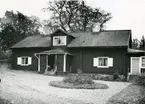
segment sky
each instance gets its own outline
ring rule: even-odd
[[[132,30],[132,37],[140,39],[144,34],[145,36],[145,0],[85,0],[86,4],[87,4],[95,8],[96,7],[111,13],[112,17],[113,17],[106,25],[106,29],[109,30],[124,30],[128,29]],[[44,8],[48,7],[48,0],[0,0],[0,17],[3,17],[6,10],[10,10],[17,11],[24,13],[25,15],[32,16],[37,16],[41,19],[48,19],[50,16],[49,12],[44,12],[43,9]]]

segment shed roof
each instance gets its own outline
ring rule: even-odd
[[[133,49],[128,48],[128,53],[145,53],[145,50]]]
[[[67,51],[60,48],[58,48],[56,49],[46,51],[42,51],[42,52],[36,54],[67,54],[71,55],[72,54]]]
[[[38,47],[49,47],[51,44],[51,38],[48,36],[30,36],[26,38],[19,42],[10,48],[25,48]]]
[[[75,37],[77,38],[73,40],[72,41],[68,46],[69,47],[94,47],[109,46],[128,46],[131,33],[131,31],[129,30],[110,30],[112,31],[107,31],[92,33],[93,32],[74,33],[70,34],[74,36]]]

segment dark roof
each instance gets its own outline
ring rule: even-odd
[[[69,47],[95,47],[108,46],[106,47],[111,46],[128,46],[129,40],[131,33],[131,31],[129,30],[112,30],[108,31],[98,32],[94,33],[90,32],[73,33],[70,35],[72,35],[77,38],[73,40],[72,41],[68,46]]]
[[[57,30],[50,34],[48,35],[51,36],[55,35],[55,33],[60,32],[64,33],[64,34],[69,36],[74,37],[74,36],[63,30],[59,29],[57,29]]]
[[[59,48],[55,49],[46,51],[42,51],[42,52],[36,54],[67,54],[71,55],[72,54],[67,51]]]
[[[93,33],[95,32],[84,32],[72,33],[68,33],[68,35],[70,35],[74,37],[75,37],[68,45],[68,47],[108,47],[112,46],[110,47],[119,46],[128,46],[130,37],[131,37],[131,30],[108,30],[110,31],[97,32]],[[51,40],[50,36],[30,36],[19,42],[10,48],[22,48],[39,47],[49,47],[51,44]],[[57,31],[61,31],[63,30],[59,30]]]
[[[129,47],[128,52],[129,53],[145,53],[145,50],[134,49],[130,49]]]
[[[51,44],[51,38],[48,36],[30,36],[26,38],[19,42],[10,48],[24,48],[37,47],[49,47]]]

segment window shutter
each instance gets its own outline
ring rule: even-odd
[[[108,58],[108,65],[109,67],[113,67],[113,58]]]
[[[28,57],[28,65],[31,65],[32,63],[32,58],[30,57]]]
[[[98,66],[98,58],[93,58],[93,66]]]
[[[17,57],[17,65],[21,65],[22,63],[22,58],[21,57]]]

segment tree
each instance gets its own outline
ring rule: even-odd
[[[139,48],[144,50],[145,48],[145,39],[143,35],[142,38],[141,37]]]
[[[6,11],[5,13],[5,17],[1,18],[0,25],[1,30],[0,33],[0,45],[3,49],[7,49],[19,41],[28,36],[32,35],[36,35],[40,34],[39,30],[40,24],[39,24],[37,19],[33,17],[29,17],[19,12],[14,13],[13,11]]]
[[[46,10],[44,11],[48,11],[47,10],[51,11],[52,15],[50,19],[49,21],[48,19],[48,25],[47,23],[48,28],[51,28],[51,30],[55,30],[56,28],[60,28],[64,30],[65,31],[69,31],[73,32],[78,31],[92,31],[96,25],[98,25],[100,29],[98,30],[100,31],[104,30],[105,24],[105,23],[111,19],[111,14],[101,10],[97,8],[93,8],[87,5],[86,5],[84,1],[81,2],[77,0],[76,1],[72,0],[64,1],[65,0],[61,0],[57,1],[49,2],[49,7],[44,9]]]
[[[139,47],[140,42],[136,37],[134,40],[133,38],[132,45],[133,50],[134,49],[138,49]]]

